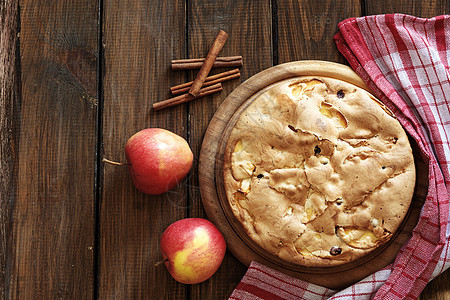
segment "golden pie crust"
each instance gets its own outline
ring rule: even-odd
[[[259,93],[241,113],[232,129],[225,148],[223,167],[225,191],[231,210],[250,238],[263,249],[287,262],[305,266],[327,266],[338,265],[358,259],[389,241],[401,224],[409,208],[415,185],[415,169],[413,155],[406,133],[391,112],[368,92],[349,83],[331,78],[302,76],[278,82]]]

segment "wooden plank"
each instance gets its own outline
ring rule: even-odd
[[[189,1],[188,45],[189,57],[205,57],[220,28],[229,34],[226,44],[219,55],[224,56],[243,55],[243,66],[241,70],[241,79],[223,83],[224,90],[219,94],[196,101],[189,105],[189,141],[193,149],[194,157],[198,158],[203,137],[210,120],[221,103],[241,82],[262,70],[272,65],[271,19],[271,1],[228,1],[222,2],[213,0],[197,1]],[[190,299],[224,299],[228,297],[236,286],[246,271],[246,267],[231,254],[228,251],[220,269],[211,279],[205,282],[191,287]],[[206,217],[203,208],[198,186],[198,162],[197,159],[193,167],[195,174],[189,182],[190,207],[189,214],[194,217]],[[194,76],[197,72],[191,72],[189,76]],[[219,72],[214,69],[212,73]]]
[[[96,97],[98,8],[96,0],[52,1],[32,1],[24,0],[19,2],[20,10],[20,61],[16,61],[16,72],[20,72],[19,92],[21,96],[14,104],[15,115],[12,131],[14,137],[12,146],[14,161],[12,193],[8,199],[12,208],[8,242],[9,243],[7,275],[11,278],[6,283],[8,296],[13,299],[90,298],[94,292],[94,247],[95,217],[94,202],[96,126],[97,101]]]
[[[303,1],[297,0],[279,0],[277,5],[278,9],[278,61],[280,63],[298,60],[307,60],[314,59],[331,61],[345,63],[345,59],[338,51],[332,38],[337,31],[337,24],[341,21],[349,17],[358,17],[361,13],[360,0],[333,1],[327,0],[313,1],[307,0]]]
[[[392,1],[388,1],[366,0],[365,9],[365,15],[379,14],[400,13],[411,15],[424,18],[430,18],[437,15],[445,14],[449,12],[449,8],[450,2],[443,0],[412,1],[406,0]]]
[[[174,72],[170,70],[170,63],[172,59],[185,57],[185,10],[184,1],[157,1],[139,0],[133,1],[105,0],[103,14],[104,72],[103,83],[103,123],[102,130],[103,156],[114,161],[125,161],[124,146],[129,137],[139,130],[149,127],[161,127],[172,131],[186,138],[187,133],[186,105],[155,112],[151,110],[153,103],[170,97],[169,87],[185,81],[185,72]],[[120,299],[184,299],[187,287],[172,280],[164,265],[155,268],[154,264],[162,259],[159,248],[159,240],[165,228],[173,222],[187,216],[187,198],[184,184],[167,193],[159,196],[147,196],[136,190],[132,184],[127,167],[102,166],[100,221],[99,276],[99,299],[115,298]]]
[[[19,75],[17,67],[18,61],[17,53],[18,49],[18,25],[19,9],[17,1],[1,1],[0,4],[0,100],[0,134],[1,138],[0,149],[0,271],[0,296],[3,298],[9,298],[9,285],[11,274],[10,270],[11,264],[10,258],[12,249],[10,241],[8,237],[11,229],[11,212],[13,208],[11,200],[14,196],[15,179],[14,174],[15,169],[14,162],[17,158],[17,153],[14,146],[17,142],[18,134],[18,130],[15,129],[13,116],[16,114],[16,110],[20,100],[18,87],[19,81]]]

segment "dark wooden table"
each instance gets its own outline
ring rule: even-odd
[[[218,272],[207,282],[189,286],[175,282],[163,266],[153,266],[160,259],[159,238],[166,227],[176,220],[187,217],[205,217],[198,186],[198,159],[203,135],[215,111],[228,94],[244,80],[270,66],[295,60],[316,59],[345,63],[332,41],[338,22],[348,17],[397,12],[426,17],[449,13],[450,5],[446,0],[412,1],[346,0],[342,1],[310,0],[228,0],[224,1],[208,0],[171,1],[153,0],[0,0],[0,293],[2,298],[23,299],[112,299],[224,299],[229,295],[247,269],[228,252]],[[160,196],[146,196],[133,187],[127,168],[103,165],[102,157],[124,162],[124,144],[132,134],[145,127],[160,127],[171,130],[187,139],[194,153],[194,166],[186,181],[174,190]],[[214,38],[221,28],[230,35],[220,55],[243,55],[242,78],[225,84],[222,93],[158,112],[151,111],[152,103],[169,97],[169,87],[193,79],[195,71],[170,71],[171,59],[205,56]],[[429,284],[420,299],[450,299],[450,274],[448,270]]]

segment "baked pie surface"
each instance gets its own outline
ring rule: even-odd
[[[268,252],[279,257],[285,261],[305,266],[324,266],[337,265],[352,261],[385,244],[398,229],[409,208],[415,186],[415,170],[412,152],[407,136],[399,123],[383,105],[366,91],[346,82],[326,77],[297,77],[274,84],[258,95],[240,115],[230,134],[225,148],[223,168],[225,191],[231,210],[250,238]]]

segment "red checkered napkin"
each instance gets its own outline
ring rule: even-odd
[[[450,220],[449,216],[450,180],[450,72],[449,68],[450,54],[450,16],[440,16],[429,19],[425,19],[399,14],[390,14],[346,19],[339,24],[339,31],[334,38],[339,50],[346,58],[352,67],[364,80],[378,98],[393,111],[402,125],[416,141],[429,168],[429,188],[419,221],[410,240],[401,249],[393,264],[372,274],[361,281],[341,291],[334,291],[293,278],[255,262],[251,264],[247,272],[230,297],[230,299],[409,299],[416,299],[427,283],[450,266]]]

